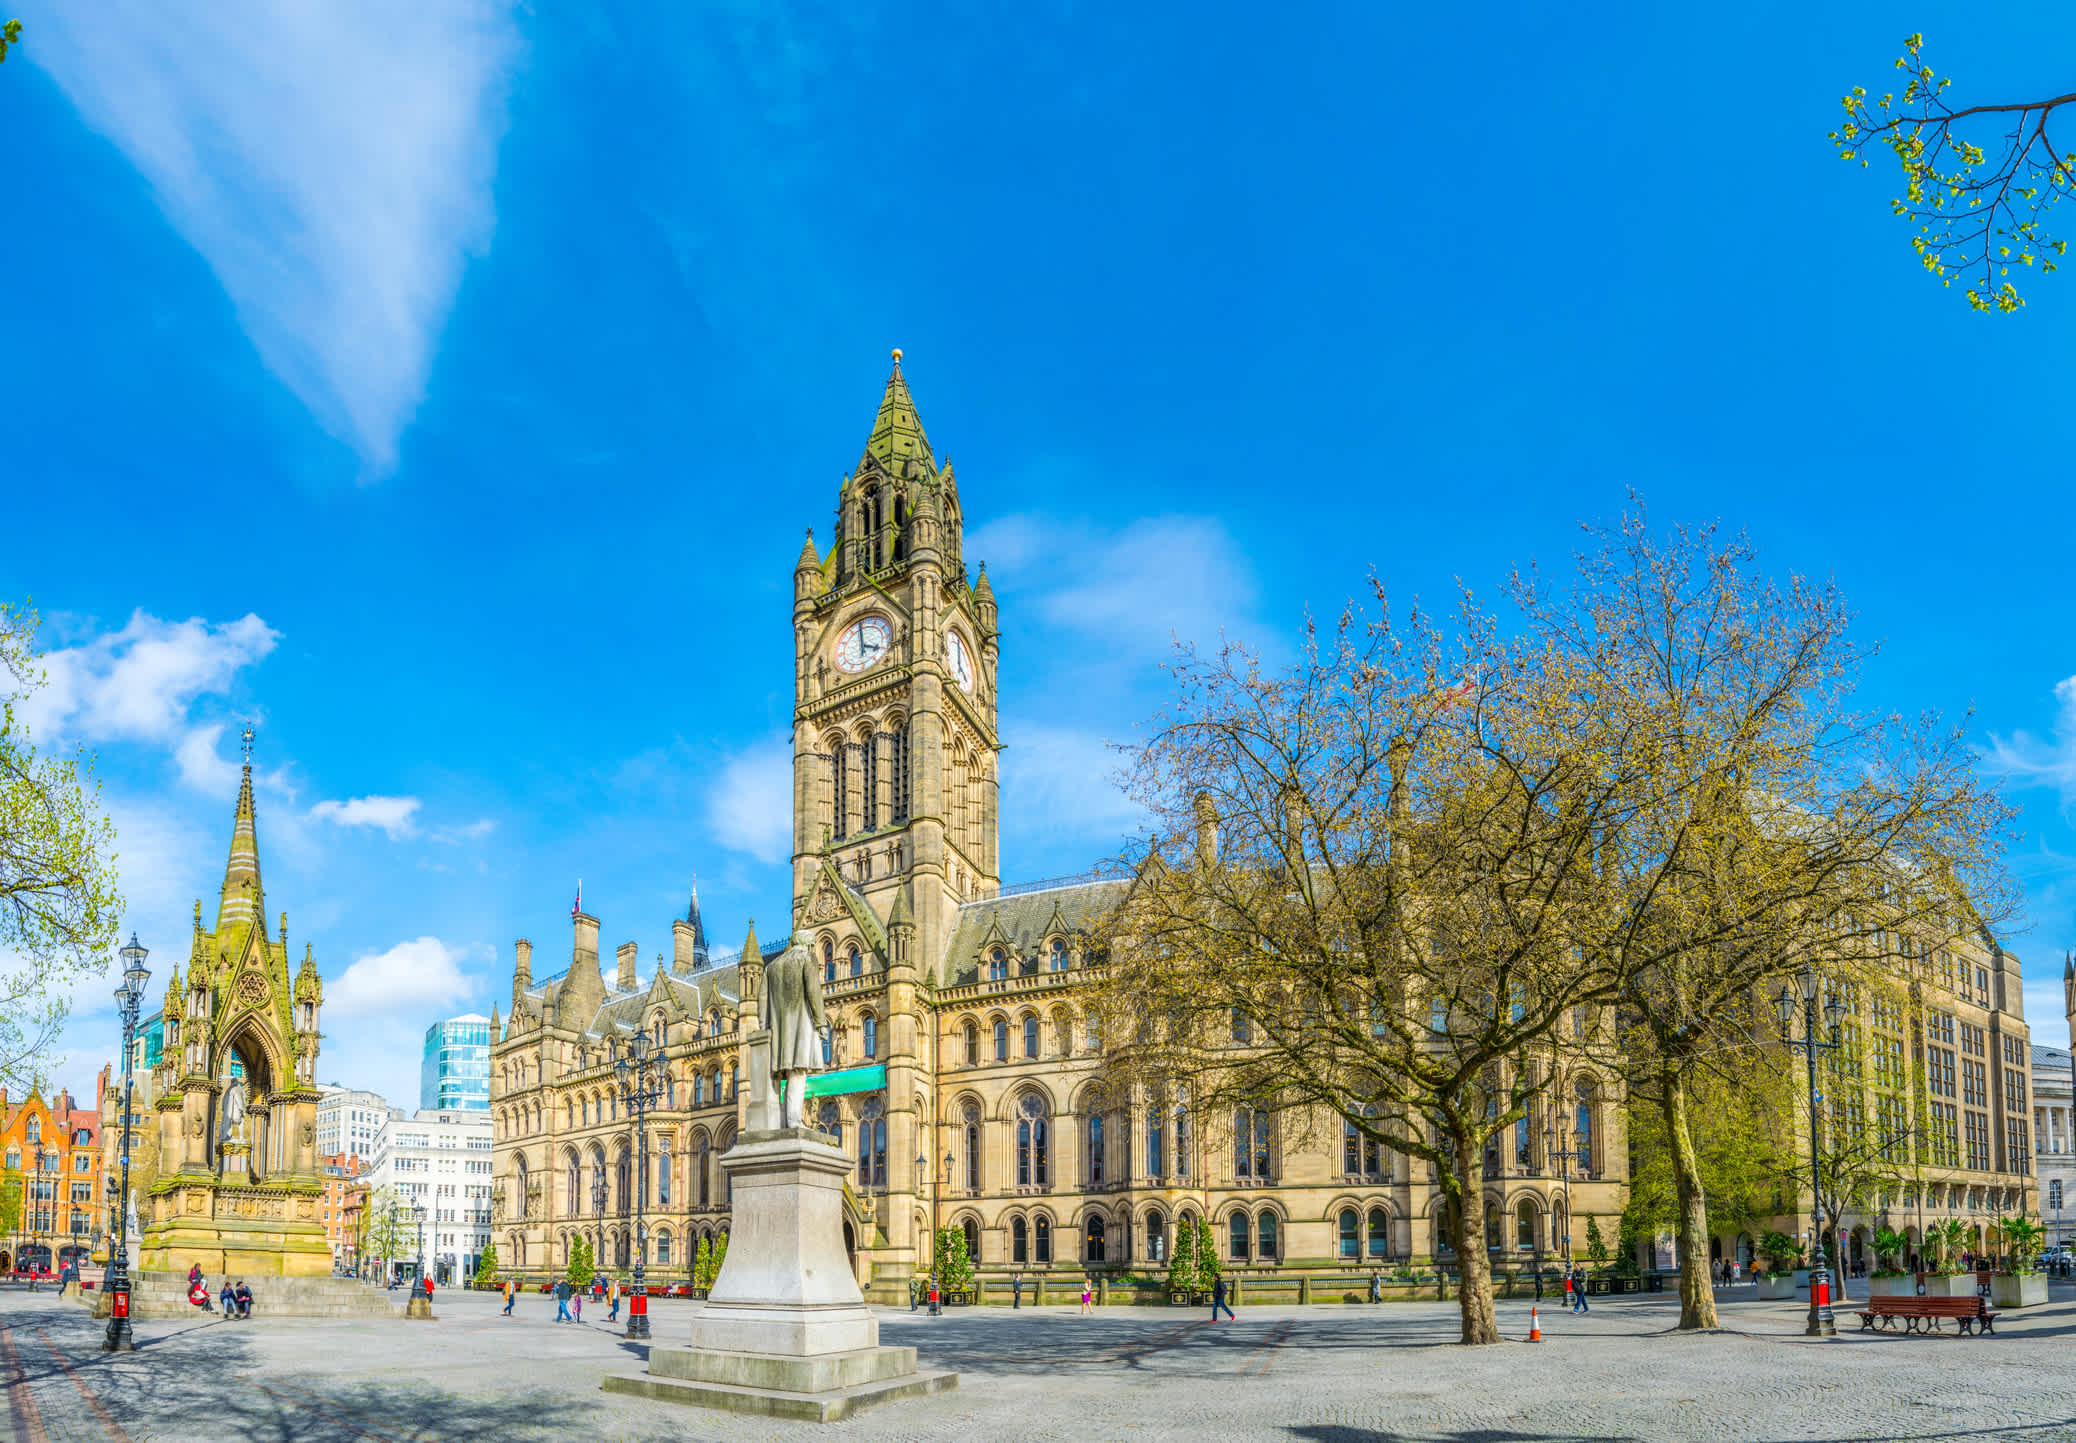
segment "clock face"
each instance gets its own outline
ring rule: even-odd
[[[973,688],[973,672],[970,656],[963,638],[956,630],[946,632],[946,656],[948,667],[955,682],[964,690],[970,693]]]
[[[834,659],[840,669],[849,673],[861,672],[874,665],[884,657],[891,647],[892,635],[890,624],[883,617],[871,616],[858,621],[843,632],[836,643]]]

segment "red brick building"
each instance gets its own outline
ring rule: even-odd
[[[38,1249],[47,1248],[53,1267],[66,1246],[92,1247],[100,1236],[104,1205],[99,1111],[77,1107],[69,1094],[62,1091],[46,1102],[38,1093],[12,1104],[0,1087],[0,1173],[10,1185],[19,1178],[21,1193],[19,1216],[10,1234],[0,1238],[0,1268],[12,1269],[26,1244]]]
[[[366,1191],[355,1183],[362,1170],[362,1162],[355,1153],[322,1154],[320,1161],[325,1186],[321,1207],[321,1219],[331,1251],[335,1270],[349,1270],[353,1264],[357,1241],[358,1209],[356,1194]]]

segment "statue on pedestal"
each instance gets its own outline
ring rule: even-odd
[[[796,943],[764,968],[764,1024],[770,1035],[770,1075],[772,1082],[783,1086],[780,1127],[801,1128],[806,1078],[822,1067],[822,1047],[829,1030],[820,974],[806,946]]]

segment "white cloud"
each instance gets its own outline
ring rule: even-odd
[[[363,1018],[391,1015],[429,1017],[431,1012],[471,1000],[477,983],[462,972],[459,965],[469,954],[469,949],[451,947],[434,937],[425,936],[396,945],[381,953],[359,957],[339,977],[325,984],[325,1019]]]
[[[30,18],[38,39],[29,61],[47,66],[89,123],[110,136],[151,183],[166,214],[215,270],[262,358],[327,427],[379,473],[393,465],[399,437],[423,396],[433,342],[450,308],[466,259],[486,250],[494,224],[492,184],[504,117],[504,82],[520,51],[513,6],[489,0],[371,0],[348,6],[233,1],[178,8],[146,0],[103,0],[91,5],[54,5]]]
[[[371,795],[344,801],[332,800],[320,801],[310,809],[310,816],[345,827],[360,826],[379,828],[393,841],[417,835],[412,819],[422,804],[418,798]]]
[[[465,824],[441,828],[430,834],[429,840],[437,843],[451,845],[470,840],[479,840],[489,835],[496,827],[495,819],[484,818]]]
[[[17,713],[32,734],[42,740],[67,738],[89,741],[126,740],[173,744],[184,775],[193,780],[210,778],[214,744],[223,727],[189,728],[189,715],[200,696],[227,692],[240,670],[267,657],[281,636],[253,613],[231,623],[213,625],[199,618],[169,623],[139,609],[122,629],[46,653],[41,661],[46,684],[24,697]]]
[[[1011,726],[1002,755],[1002,795],[1006,821],[1025,837],[1079,837],[1107,849],[1116,847],[1126,833],[1144,821],[1145,813],[1129,800],[1114,780],[1127,760],[1106,739],[1092,733],[1060,728]]]
[[[2006,737],[1991,735],[1991,744],[1984,755],[1984,766],[2021,786],[2042,786],[2055,788],[2065,806],[2076,805],[2076,675],[2058,682],[2054,688],[2057,710],[2050,738],[2044,739],[2021,729]]]
[[[781,862],[790,852],[792,837],[792,756],[790,740],[782,735],[757,743],[726,760],[708,799],[709,822],[718,841],[767,863]]]
[[[1136,521],[1117,531],[1071,526],[1028,515],[1011,515],[978,528],[967,537],[965,555],[987,562],[998,590],[1008,586],[1029,594],[1041,619],[1102,640],[1107,649],[1138,659],[1169,656],[1177,639],[1212,648],[1222,633],[1256,639],[1262,629],[1254,612],[1258,594],[1250,564],[1217,518],[1192,516],[1157,517]],[[1073,578],[1061,586],[1055,578]]]

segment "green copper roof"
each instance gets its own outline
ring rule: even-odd
[[[934,471],[934,459],[900,365],[901,351],[897,349],[892,352],[893,365],[865,452],[891,471],[899,471],[904,460],[921,460],[928,470]]]

